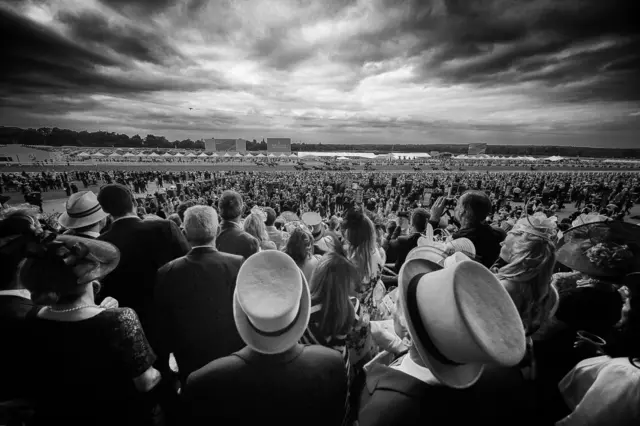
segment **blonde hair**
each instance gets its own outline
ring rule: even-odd
[[[257,214],[253,213],[246,217],[243,224],[244,230],[246,232],[253,236],[262,242],[269,241],[268,235],[266,231],[266,227],[261,216]]]
[[[511,231],[510,234],[516,237],[513,243],[511,257],[506,265],[499,269],[497,275],[498,279],[510,282],[514,287],[511,293],[521,302],[522,306],[518,306],[523,323],[529,334],[533,333],[549,316],[549,298],[553,296],[551,292],[551,282],[556,260],[555,246],[548,239],[525,232]]]
[[[355,264],[363,280],[371,278],[373,265],[373,256],[377,248],[377,234],[373,222],[365,215],[361,211],[351,210],[347,215],[342,224],[343,235],[349,246],[347,252],[348,256]]]

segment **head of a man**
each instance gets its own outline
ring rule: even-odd
[[[491,211],[492,205],[491,201],[484,191],[471,190],[464,193],[459,199],[454,212],[454,216],[462,226],[467,228],[477,226],[483,223]]]
[[[264,210],[266,214],[266,218],[265,223],[266,226],[273,226],[277,218],[276,213],[274,209],[270,207],[268,207],[264,209]]]
[[[208,206],[197,205],[189,208],[185,211],[183,225],[186,237],[192,246],[214,245],[218,230],[218,216],[216,212],[212,207]]]
[[[108,184],[101,188],[98,197],[98,201],[101,206],[103,211],[109,214],[115,219],[129,215],[135,215],[137,210],[133,208],[136,204],[134,197],[130,190],[126,186],[119,184]]]
[[[422,208],[417,208],[413,210],[411,218],[411,223],[416,232],[420,233],[424,233],[426,231],[427,227],[430,217],[430,213],[426,209]]]
[[[235,221],[239,220],[242,214],[244,207],[242,196],[238,193],[234,191],[228,190],[221,195],[218,204],[219,211],[222,219],[228,221]]]

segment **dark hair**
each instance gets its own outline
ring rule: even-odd
[[[472,225],[478,225],[484,221],[491,211],[492,205],[490,198],[483,191],[471,190],[465,192],[460,198],[458,202],[460,204],[461,214],[461,218],[463,218]]]
[[[291,257],[295,261],[297,265],[302,266],[306,260],[309,252],[314,242],[313,236],[310,232],[300,228],[295,228],[291,233],[289,238],[283,251]]]
[[[422,208],[418,208],[413,210],[411,218],[411,223],[417,232],[422,233],[427,229],[427,225],[430,218],[430,213],[426,209]]]
[[[98,197],[98,201],[105,212],[115,217],[120,217],[132,212],[134,205],[134,197],[129,188],[120,184],[107,184],[101,188]]]
[[[180,203],[177,209],[177,213],[181,221],[184,221],[184,215],[187,209],[196,205],[198,204],[193,200],[189,200],[184,202]]]
[[[318,324],[322,336],[329,340],[338,335],[347,334],[350,330],[355,318],[354,308],[350,301],[349,296],[354,287],[359,281],[359,275],[355,266],[345,257],[337,253],[330,252],[323,257],[311,276],[309,285],[313,303],[323,304],[322,315]]]
[[[242,210],[243,204],[241,195],[234,191],[228,190],[223,192],[219,200],[218,204],[218,208],[220,213],[220,217],[224,220],[233,220],[239,218],[242,214]]]
[[[277,217],[274,209],[270,207],[266,207],[264,210],[267,216],[265,221],[265,225],[268,226],[273,226]]]
[[[36,236],[36,229],[38,221],[36,212],[30,209],[18,208],[5,210],[2,221],[0,221],[0,238],[7,238],[0,248],[0,282],[0,290],[7,290],[12,288],[14,284],[14,279],[19,266],[24,256],[24,247],[27,240],[35,240]]]

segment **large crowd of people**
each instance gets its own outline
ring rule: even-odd
[[[640,425],[640,226],[627,221],[640,193],[640,183],[635,172],[436,172],[428,173],[285,171],[254,172],[121,170],[2,174],[2,193],[24,192],[26,204],[3,206],[0,215],[0,330],[4,342],[0,357],[0,425],[176,425],[249,424],[366,426],[473,423],[483,425]],[[64,190],[67,198],[62,215],[46,215],[30,194]],[[560,220],[557,215],[569,205],[576,211]],[[88,188],[100,184],[97,194]]]

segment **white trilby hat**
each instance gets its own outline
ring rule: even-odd
[[[486,364],[506,366],[518,365],[525,353],[525,331],[519,314],[511,298],[501,283],[487,268],[476,262],[467,260],[434,272],[417,274],[410,281],[401,283],[399,298],[413,343],[425,365],[440,382],[450,387],[462,389],[472,386],[480,377]]]
[[[263,354],[276,354],[284,352],[292,347],[299,341],[307,327],[310,315],[310,294],[305,277],[294,261],[286,254],[272,249],[254,254],[245,261],[239,271],[234,295],[233,308],[235,323],[241,338],[252,349]]]
[[[83,191],[72,194],[66,202],[66,211],[62,213],[58,220],[61,225],[68,229],[75,229],[80,228],[94,224],[107,217],[107,213],[103,211],[96,195],[91,191]]]

